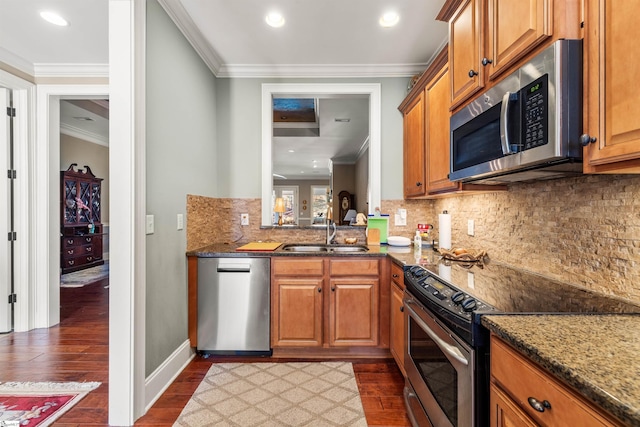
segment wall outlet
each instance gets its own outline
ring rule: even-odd
[[[241,223],[241,225],[246,226],[250,225],[249,224],[249,215],[248,213],[244,213],[240,215]]]
[[[474,273],[472,272],[468,272],[468,288],[473,289],[475,288]]]
[[[155,233],[154,232],[154,215],[146,215],[146,233],[147,235]]]
[[[398,209],[396,214],[395,215],[395,225],[398,226],[406,226],[407,224],[407,210],[405,209]]]
[[[184,228],[184,219],[183,214],[177,214],[177,230],[183,230]]]
[[[470,236],[474,236],[474,221],[473,219],[469,219],[468,222],[468,229],[467,234]]]

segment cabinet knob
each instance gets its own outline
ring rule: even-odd
[[[422,186],[422,183],[420,182],[416,182],[416,186],[418,187]]]
[[[400,276],[397,274],[392,274],[393,279],[394,278],[398,278]]]
[[[590,143],[594,143],[597,141],[597,137],[593,137],[587,134],[583,134],[580,138],[580,143],[582,146],[586,146],[590,144]]]
[[[400,306],[400,312],[404,312],[404,306]]]
[[[469,70],[468,74],[470,78],[474,78],[473,77],[478,75],[478,71],[477,73],[476,71],[472,69],[470,70]]]
[[[493,61],[492,60],[485,57],[484,57],[481,62],[483,66],[488,66],[486,65],[492,64]]]
[[[334,292],[335,292],[335,287],[331,287],[331,291]]]
[[[318,287],[318,293],[321,293],[322,291],[321,287]]]
[[[74,260],[70,260],[68,261],[69,265],[74,265],[75,261]]]
[[[93,259],[93,257],[92,256],[88,256],[87,259],[87,261],[92,261]]]
[[[533,397],[529,397],[528,400],[529,404],[537,411],[540,412],[544,412],[546,408],[547,409],[551,409],[551,405],[547,400],[543,400],[542,402],[539,401]]]

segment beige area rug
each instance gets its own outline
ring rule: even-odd
[[[352,365],[345,362],[297,362],[293,363],[220,363],[212,366],[173,426],[190,427],[202,426],[265,427],[304,426],[308,427],[349,426],[358,427],[367,425]]]

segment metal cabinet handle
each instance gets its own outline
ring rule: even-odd
[[[87,237],[85,238],[86,242],[91,242],[92,238],[91,237]]]
[[[493,61],[492,60],[485,57],[484,57],[481,62],[483,66],[488,66],[486,65],[492,64]]]
[[[92,251],[92,247],[87,247],[85,248],[87,252],[91,252]]]
[[[400,312],[404,312],[404,306],[400,306]]]
[[[68,239],[67,242],[69,245],[73,244],[74,242],[74,240],[72,239]]]
[[[318,293],[321,293],[322,292],[322,288],[320,287],[318,287]]]
[[[587,134],[583,134],[580,138],[580,143],[582,146],[586,146],[590,144],[590,143],[594,143],[597,141],[597,137],[593,137]]]
[[[398,278],[400,276],[396,274],[392,274],[393,279],[394,278]]]
[[[74,252],[74,250],[69,250],[66,252],[70,255],[72,255]]]
[[[474,78],[473,77],[478,75],[478,72],[474,71],[476,70],[470,69],[472,70],[469,70],[468,75],[470,78]]]
[[[416,182],[416,186],[420,187],[421,185],[422,187],[422,183],[420,182]]]
[[[93,257],[92,256],[88,256],[87,259],[87,261],[92,261],[93,259]]]
[[[69,265],[74,265],[75,261],[74,260],[70,260],[68,261]]]
[[[540,412],[544,412],[546,408],[547,409],[551,409],[551,404],[547,400],[543,400],[542,402],[539,401],[533,397],[529,397],[528,400],[529,404],[537,411]]]

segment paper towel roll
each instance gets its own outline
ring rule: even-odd
[[[439,276],[443,279],[450,282],[451,280],[451,266],[448,266],[443,264],[439,264],[438,267],[438,276]]]
[[[441,214],[439,214],[439,248],[447,249],[451,249],[451,215],[445,211]]]

